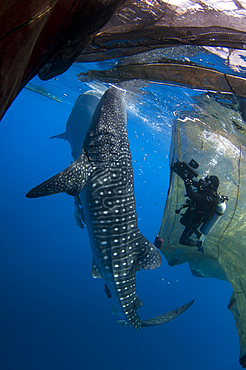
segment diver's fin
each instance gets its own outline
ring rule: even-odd
[[[146,270],[147,269],[154,269],[160,266],[161,262],[161,257],[160,253],[154,245],[152,244],[140,233],[140,235],[138,239],[135,244],[138,249],[137,250],[138,254],[135,258],[134,263],[132,268],[136,271],[140,271],[142,269]]]
[[[26,197],[31,198],[35,198],[59,193],[64,192],[70,195],[75,196],[79,194],[82,190],[87,180],[92,172],[93,168],[88,159],[86,155],[82,152],[80,157],[67,168],[56,175],[37,186],[31,190],[26,194]]]

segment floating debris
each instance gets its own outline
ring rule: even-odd
[[[29,90],[33,92],[35,92],[49,98],[50,99],[54,100],[61,103],[62,101],[63,100],[50,93],[46,90],[39,86],[34,85],[29,83],[29,84],[25,86],[25,89]]]

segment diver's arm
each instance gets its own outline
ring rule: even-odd
[[[187,194],[190,199],[195,200],[194,197],[197,195],[194,190],[192,186],[192,182],[191,181],[187,179],[186,181],[185,179],[185,185]]]
[[[203,182],[201,179],[199,181],[192,179],[191,182],[194,187],[198,189],[199,187],[200,189],[200,187]]]
[[[203,208],[205,208],[214,202],[213,198],[207,194],[199,194],[195,191],[194,190],[192,186],[192,182],[190,180],[186,180],[185,183],[185,184],[187,195],[191,200],[193,200]]]
[[[197,194],[197,192],[195,192],[192,186],[192,182],[190,180],[186,180],[185,183],[185,184],[187,195],[190,199],[195,201],[197,203],[203,203],[205,200],[205,196],[202,194]]]

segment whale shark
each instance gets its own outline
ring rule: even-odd
[[[82,144],[92,117],[94,113],[96,107],[103,93],[94,90],[90,90],[78,96],[72,110],[70,115],[66,124],[66,129],[63,133],[49,137],[52,139],[56,138],[59,139],[63,139],[69,142],[71,149],[71,154],[75,160],[79,158],[82,148]],[[80,118],[83,117],[83,120]]]
[[[161,256],[159,250],[144,237],[138,229],[134,190],[133,171],[131,155],[127,132],[127,118],[126,107],[123,94],[118,88],[111,87],[104,94],[97,105],[85,137],[79,158],[64,170],[31,190],[25,195],[29,198],[35,198],[64,192],[81,200],[90,241],[93,259],[92,274],[93,278],[102,278],[105,283],[105,291],[108,297],[115,301],[111,312],[124,318],[117,322],[123,326],[131,326],[137,329],[149,326],[161,325],[173,319],[185,311],[192,305],[193,301],[169,312],[146,320],[141,320],[136,310],[143,305],[136,293],[136,272],[142,269],[155,269],[161,265]]]
[[[78,96],[66,124],[66,129],[63,133],[56,135],[50,137],[50,139],[63,139],[69,142],[71,149],[71,154],[76,161],[79,158],[82,148],[83,143],[88,127],[90,123],[96,107],[103,93],[93,90],[89,90],[84,93]],[[86,227],[81,199],[80,196],[74,196],[74,216],[77,224],[82,230]]]

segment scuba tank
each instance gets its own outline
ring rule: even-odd
[[[204,222],[200,228],[200,232],[205,235],[207,235],[212,231],[219,220],[224,213],[226,209],[226,205],[225,200],[229,200],[228,199],[227,197],[223,197],[222,200],[222,202],[217,205],[214,210],[211,216],[208,220]]]

